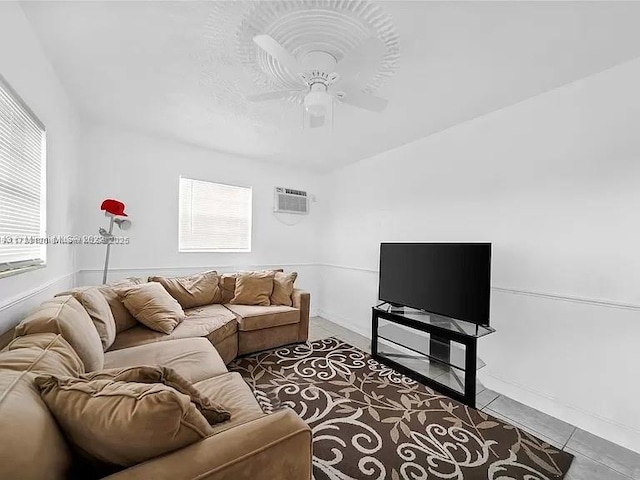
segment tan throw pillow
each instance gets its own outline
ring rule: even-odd
[[[183,277],[165,278],[167,277],[155,276],[149,277],[149,282],[158,282],[166,289],[169,294],[179,302],[183,309],[191,308],[218,303],[222,302],[222,294],[219,285],[219,278],[216,271],[209,271]]]
[[[36,377],[35,382],[40,390],[41,396],[70,442],[85,454],[101,462],[127,467],[187,446],[213,433],[212,428],[187,396],[166,385],[156,383],[152,384],[117,382],[109,380],[86,380],[70,377]]]
[[[164,288],[160,283],[153,282],[143,284],[116,288],[116,291],[127,309],[139,322],[152,329],[167,334],[172,332],[178,324],[184,320],[185,315],[180,305]]]
[[[127,310],[116,291],[116,288],[121,287],[140,284],[144,283],[142,279],[136,277],[132,277],[124,280],[109,283],[109,284],[98,287],[108,303],[112,312],[116,326],[116,332],[119,333],[129,329],[138,325],[138,323],[131,313]]]
[[[292,306],[292,298],[291,298],[294,288],[294,283],[297,278],[297,272],[286,273],[280,272],[276,272],[274,278],[274,287],[270,299],[270,305],[277,305]]]
[[[132,367],[109,369],[93,372],[79,377],[86,380],[105,380],[142,383],[161,383],[175,389],[181,393],[189,396],[191,400],[211,425],[230,420],[231,415],[226,409],[204,395],[188,381],[173,369],[168,367],[154,366],[134,366]]]
[[[70,292],[80,303],[85,309],[93,322],[100,337],[104,352],[113,344],[116,334],[116,324],[110,306],[102,292],[98,287],[90,287],[83,289],[75,289]]]
[[[249,305],[270,306],[270,297],[273,291],[273,281],[275,272],[271,271],[257,271],[255,272],[241,272],[236,275],[236,281],[234,297],[230,301],[231,304],[244,305]]]

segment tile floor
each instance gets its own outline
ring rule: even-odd
[[[636,453],[593,435],[576,427],[483,387],[479,384],[476,407],[523,429],[557,447],[565,450],[575,456],[571,469],[565,479],[570,480],[640,480],[640,454]],[[312,317],[310,324],[310,341],[334,336],[363,350],[370,351],[370,339],[325,319],[321,317]]]

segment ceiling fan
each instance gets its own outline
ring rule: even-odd
[[[246,96],[250,102],[259,102],[268,100],[285,99],[305,93],[303,100],[303,119],[305,127],[316,128],[330,125],[333,114],[334,100],[374,112],[382,112],[387,106],[387,100],[361,91],[358,85],[365,85],[375,72],[379,60],[383,55],[385,47],[377,38],[370,38],[352,50],[339,62],[330,53],[319,50],[311,51],[298,60],[270,35],[262,34],[252,38],[255,43],[291,73],[300,79],[301,89],[270,92]]]

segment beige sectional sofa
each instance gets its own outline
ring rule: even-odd
[[[95,323],[81,303],[71,295],[62,295],[46,302],[16,327],[14,340],[0,352],[0,479],[63,479],[75,475],[84,479],[84,474],[78,474],[78,449],[67,438],[42,398],[34,380],[43,375],[79,377],[86,373],[106,369],[143,365],[169,367],[186,379],[204,395],[228,410],[231,419],[212,425],[212,433],[190,445],[115,472],[104,470],[112,479],[210,479],[214,480],[269,479],[307,480],[311,478],[311,429],[291,410],[285,408],[265,415],[248,386],[239,374],[228,372],[226,364],[236,356],[307,339],[310,296],[305,291],[294,290],[290,306],[254,306],[223,303],[185,309],[186,319],[167,336],[137,324],[116,333],[114,343],[105,351]]]

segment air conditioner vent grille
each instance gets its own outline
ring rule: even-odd
[[[282,213],[304,214],[308,214],[309,206],[307,192],[288,188],[276,187],[275,194],[274,211]]]

